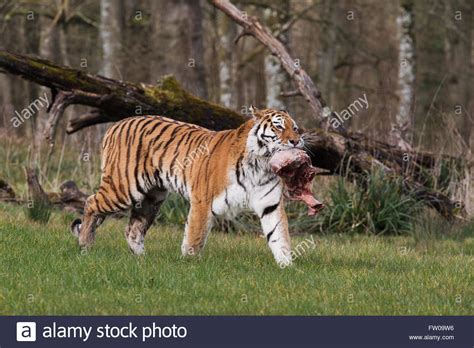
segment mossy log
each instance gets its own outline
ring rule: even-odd
[[[46,60],[30,56],[17,54],[5,51],[0,51],[0,68],[9,73],[19,75],[31,81],[50,88],[52,92],[52,102],[49,111],[53,111],[46,136],[53,142],[52,131],[67,106],[75,104],[87,105],[96,108],[93,112],[84,115],[70,121],[66,129],[67,133],[73,133],[85,127],[101,123],[114,122],[124,118],[136,115],[168,115],[176,119],[201,125],[207,128],[219,130],[235,128],[243,122],[243,116],[219,105],[199,98],[189,93],[182,88],[173,76],[165,76],[155,85],[119,81],[88,73],[84,71],[56,65]]]
[[[5,72],[21,76],[28,80],[50,88],[52,92],[52,103],[49,108],[50,114],[46,137],[52,143],[54,139],[54,130],[61,115],[69,105],[78,104],[94,107],[91,112],[71,120],[66,129],[66,133],[74,133],[86,127],[102,123],[113,122],[135,115],[160,115],[195,124],[214,130],[233,129],[246,121],[247,117],[217,104],[201,99],[184,90],[172,76],[164,76],[156,86],[114,80],[67,67],[62,67],[42,59],[0,50],[0,68]],[[407,192],[414,195],[449,219],[453,219],[457,213],[465,214],[461,204],[452,200],[443,193],[433,191],[428,181],[426,173],[433,173],[440,160],[452,163],[457,166],[467,165],[464,161],[454,157],[402,150],[389,144],[371,139],[361,134],[344,131],[340,133],[332,132],[315,127],[305,133],[307,147],[314,166],[325,169],[327,174],[336,174],[355,179],[363,185],[366,173],[375,167],[380,168],[396,176],[403,176]]]
[[[5,181],[0,178],[0,202],[13,203],[21,205],[25,205],[29,208],[32,208],[36,206],[44,207],[45,209],[54,208],[73,213],[83,214],[83,212],[88,195],[80,190],[75,182],[71,181],[64,182],[59,188],[59,192],[45,192],[39,181],[35,169],[25,169],[25,172],[27,180],[28,190],[27,200],[17,196],[11,186]],[[116,213],[113,217],[122,217],[126,214]]]

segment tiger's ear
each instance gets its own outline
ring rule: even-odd
[[[249,109],[250,113],[251,114],[253,118],[257,119],[257,120],[262,118],[263,116],[263,115],[258,108],[257,109],[254,105],[250,105]]]

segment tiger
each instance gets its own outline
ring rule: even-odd
[[[290,238],[287,218],[284,207],[284,181],[270,169],[269,160],[277,151],[295,148],[303,148],[304,142],[301,132],[293,118],[285,110],[261,109],[252,106],[248,108],[251,116],[238,129],[214,131],[192,124],[186,123],[160,116],[138,116],[127,118],[111,126],[107,131],[102,141],[101,178],[98,190],[86,200],[82,219],[76,219],[71,226],[71,231],[78,239],[79,247],[87,249],[94,243],[96,231],[107,215],[123,211],[130,211],[130,218],[125,230],[125,236],[130,250],[137,255],[144,254],[144,237],[156,217],[169,192],[175,192],[185,198],[191,205],[185,225],[181,251],[183,256],[200,255],[215,217],[220,216],[234,216],[243,209],[250,209],[258,216],[264,236],[276,262],[281,266],[287,266],[292,263]]]

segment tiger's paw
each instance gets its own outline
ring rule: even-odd
[[[136,255],[142,255],[145,253],[144,240],[143,236],[141,235],[140,235],[135,238],[133,238],[127,237],[127,241],[130,251]]]
[[[190,257],[199,256],[200,254],[200,248],[187,245],[184,245],[184,243],[181,247],[181,252],[183,257]]]
[[[279,267],[283,269],[292,265],[292,257],[291,252],[289,249],[285,248],[281,248],[281,249],[276,250],[273,252],[275,260],[277,263]]]

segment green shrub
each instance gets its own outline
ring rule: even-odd
[[[339,178],[334,186],[330,190],[330,201],[327,205],[326,209],[322,211],[319,220],[320,230],[326,233],[348,233],[399,234],[411,230],[413,221],[422,206],[412,198],[403,193],[401,180],[391,178],[381,171],[374,171],[368,178],[366,187],[362,188],[357,186],[351,187],[345,183],[343,178]]]
[[[189,209],[189,203],[183,198],[177,194],[171,193],[161,207],[160,212],[158,217],[158,221],[166,223],[174,224],[179,225],[184,225],[186,221]]]
[[[51,216],[52,210],[52,206],[46,203],[30,201],[25,209],[26,209],[26,215],[28,219],[45,224],[47,224]]]

